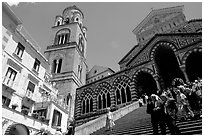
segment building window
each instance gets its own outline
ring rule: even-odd
[[[2,96],[2,105],[3,105],[8,107],[10,104],[11,99],[10,101],[10,99],[4,96]]]
[[[40,63],[41,62],[37,59],[36,58],[34,64],[33,68],[37,73],[39,71]]]
[[[79,44],[78,42],[79,49],[83,54],[84,50],[84,40],[81,34],[79,36]]]
[[[55,73],[60,73],[61,71],[62,63],[62,59],[57,59],[53,61],[53,65],[52,72]]]
[[[15,78],[17,74],[17,72],[16,71],[9,67],[6,74],[4,78],[4,83],[9,86],[12,87],[14,83]]]
[[[62,115],[59,111],[55,110],[54,111],[52,121],[52,126],[61,126],[61,123]]]
[[[35,84],[34,84],[30,81],[29,81],[26,93],[26,95],[28,98],[32,98],[32,96],[34,92],[35,88]]]
[[[20,43],[19,42],[15,51],[15,54],[20,58],[22,58],[23,53],[25,49],[25,47]]]
[[[82,68],[79,64],[78,66],[78,77],[81,81],[82,75]]]
[[[58,32],[57,33],[55,39],[55,44],[65,44],[69,42],[70,34],[70,30],[68,29],[63,29]]]
[[[60,21],[57,21],[57,26],[61,25],[60,24]]]
[[[69,18],[66,18],[65,23],[68,24],[69,24]]]

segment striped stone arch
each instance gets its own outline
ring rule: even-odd
[[[97,86],[95,92],[97,93],[95,94],[96,96],[95,95],[96,103],[94,107],[96,110],[97,108],[98,103],[97,100],[98,96],[96,95],[100,95],[104,93],[101,92],[105,91],[104,95],[105,93],[106,95],[109,94],[110,96],[109,95],[110,99],[110,104],[113,104],[113,99],[111,98],[114,98],[114,95],[112,91],[112,86],[107,82],[103,82],[101,83]],[[107,95],[106,98],[107,100]]]
[[[122,76],[119,76],[116,78],[115,79],[112,86],[113,88],[114,97],[113,101],[116,106],[116,94],[118,86],[122,84],[126,84],[125,83],[129,86],[131,95],[131,99],[132,101],[136,101],[137,99],[136,94],[136,90],[134,81],[132,79],[125,75],[120,75]]]
[[[80,95],[81,100],[83,97],[84,97],[88,94],[93,97],[94,93],[95,93],[93,89],[89,88],[85,88],[87,89],[84,89],[82,93]]]
[[[177,50],[177,49],[175,45],[176,44],[171,43],[173,42],[165,41],[160,41],[158,42],[154,45],[150,51],[150,55],[149,53],[150,57],[150,60],[153,60],[155,55],[156,50],[160,45],[164,45],[170,47],[175,53]]]
[[[82,108],[82,104],[83,98],[87,96],[87,95],[92,97],[93,99],[93,103],[94,101],[94,93],[95,93],[92,88],[87,88],[83,90],[81,94],[77,94],[76,100],[76,104],[74,105],[76,105],[75,110],[75,116],[77,117],[81,115]]]
[[[110,91],[112,87],[108,82],[103,82],[99,84],[96,88],[95,92],[98,94],[100,94],[101,89],[106,89]]]
[[[196,51],[202,52],[202,48],[200,47],[198,47],[187,51],[182,58],[182,64],[186,64],[186,61],[189,55],[193,52],[198,52]]]
[[[148,68],[142,68],[138,70],[133,74],[132,78],[135,83],[137,78],[137,77],[140,72],[145,72],[151,74],[153,76],[154,75],[154,71],[152,69]]]

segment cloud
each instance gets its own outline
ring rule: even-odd
[[[112,41],[110,44],[110,46],[113,48],[117,48],[121,46],[115,41]]]
[[[13,6],[19,6],[17,5],[21,2],[17,2],[11,1],[12,2],[8,2],[7,1],[8,5]]]

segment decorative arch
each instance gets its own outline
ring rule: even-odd
[[[154,75],[154,71],[152,69],[148,68],[144,68],[146,67],[142,68],[138,70],[134,73],[132,78],[134,82],[135,80],[136,82],[137,75],[141,72],[145,72],[151,74],[153,76]]]
[[[198,47],[187,51],[182,58],[182,64],[186,64],[186,61],[189,55],[193,52],[198,52],[196,51],[202,52],[202,48],[200,47]]]
[[[97,86],[95,92],[96,90],[97,96],[97,105],[99,110],[102,109],[106,108],[111,106],[111,89],[112,89],[111,85],[107,82],[103,82],[101,83]]]
[[[109,91],[109,93],[112,87],[108,82],[103,82],[101,83],[96,87],[95,91],[98,95],[99,94],[101,93],[103,89],[108,90],[105,92]]]
[[[92,98],[94,94],[95,93],[92,88],[86,88],[86,90],[85,88],[81,94],[80,93],[80,97],[82,100],[85,96],[90,95]]]
[[[122,75],[118,77],[114,80],[113,84],[113,88],[115,92],[115,101],[117,105],[123,104],[128,102],[132,101],[134,96],[135,96],[133,91],[132,89],[132,85],[135,85],[132,83],[134,83],[129,77],[125,75]]]
[[[182,59],[182,62],[183,70],[186,75],[186,79],[191,82],[192,82],[198,79],[202,78],[202,49],[201,47],[197,47],[195,48],[190,50],[185,53]]]
[[[59,26],[62,25],[63,21],[63,17],[59,15],[57,17],[56,15],[55,26]]]
[[[161,46],[159,45],[164,45],[170,47],[175,53],[177,50],[177,49],[175,45],[176,44],[174,44],[171,42],[164,41],[160,41],[158,42],[154,45],[150,51],[150,60],[153,60],[154,58],[157,47]]]
[[[94,111],[95,107],[96,97],[96,93],[90,88],[86,88],[88,89],[84,89],[82,93],[79,95],[78,96],[77,100],[81,102],[80,106],[81,104],[80,110],[81,108],[81,113],[84,114],[89,113]]]
[[[54,54],[54,55],[51,59],[51,64],[50,62],[51,66],[51,72],[54,73],[61,73],[62,68],[63,64],[63,61],[65,57],[64,53],[62,53],[60,52],[61,53],[57,52],[59,53]]]
[[[135,83],[136,91],[137,89],[137,94],[138,96],[142,96],[143,94],[147,94],[148,96],[153,93],[156,93],[157,89],[157,85],[155,80],[153,76],[154,74],[153,70],[149,68],[144,68],[146,67],[142,68],[138,70],[134,73],[132,78]]]
[[[83,55],[84,51],[84,46],[85,42],[84,44],[84,39],[81,33],[79,35],[78,47],[79,49],[82,53]]]
[[[55,38],[55,42],[53,42],[57,45],[64,44],[68,43],[70,38],[71,32],[71,30],[67,28],[64,28],[60,30],[56,33]]]

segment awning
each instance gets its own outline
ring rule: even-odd
[[[6,129],[5,134],[6,135],[30,135],[30,133],[28,127],[22,124],[18,123],[14,123],[12,124]]]

